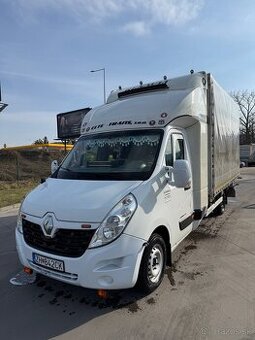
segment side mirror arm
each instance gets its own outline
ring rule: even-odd
[[[174,168],[171,166],[165,166],[166,176],[167,174],[167,180],[169,184],[172,183],[173,183],[173,172]]]
[[[53,174],[58,168],[59,167],[58,162],[57,160],[53,160],[51,164],[51,174]]]

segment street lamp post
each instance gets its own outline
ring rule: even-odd
[[[8,104],[2,102],[1,99],[2,101],[1,90],[1,81],[0,83],[0,112],[4,110],[8,105]]]
[[[106,95],[105,80],[105,68],[102,68],[98,69],[89,71],[92,72],[96,72],[103,71],[103,78],[104,92],[104,103],[106,103]]]
[[[0,112],[4,110],[8,105],[8,104],[0,102]]]

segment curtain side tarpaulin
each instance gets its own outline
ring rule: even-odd
[[[213,78],[214,100],[214,139],[215,137],[214,151],[215,183],[214,192],[218,192],[228,184],[233,179],[237,177],[239,173],[240,160],[239,153],[239,119],[240,115],[238,107],[234,101],[217,83]]]

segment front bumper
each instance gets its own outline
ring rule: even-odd
[[[146,242],[143,240],[123,233],[118,239],[105,246],[93,249],[87,249],[81,257],[73,258],[59,256],[44,252],[30,247],[25,242],[22,234],[16,228],[16,246],[20,261],[23,265],[33,269],[37,272],[52,278],[68,283],[88,288],[97,289],[119,289],[130,288],[134,286],[137,280],[141,260]],[[33,253],[64,261],[65,269],[64,273],[45,268],[33,263]]]

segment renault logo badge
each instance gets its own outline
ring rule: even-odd
[[[43,222],[43,228],[46,236],[54,237],[53,236],[54,228],[53,217],[50,215],[46,216],[46,217]]]

